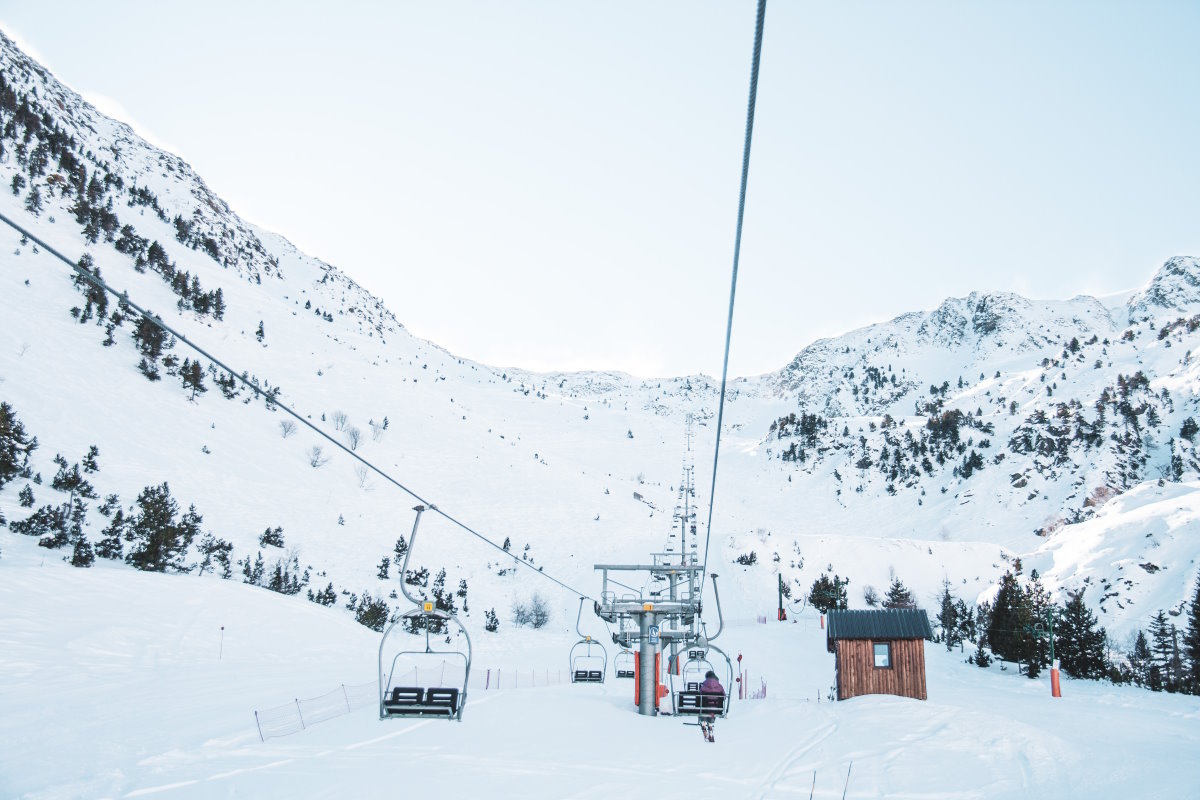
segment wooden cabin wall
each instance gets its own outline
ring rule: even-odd
[[[887,669],[874,668],[873,640],[836,640],[836,655],[838,699],[842,700],[866,694],[891,694],[923,700],[927,699],[924,657],[924,641],[920,639],[906,640],[891,640],[892,667]]]

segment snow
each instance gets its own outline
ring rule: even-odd
[[[235,368],[283,390],[279,402],[343,443],[337,412],[363,433],[355,453],[498,543],[510,537],[520,565],[441,518],[426,514],[413,564],[469,581],[471,613],[462,615],[476,648],[471,699],[462,724],[386,721],[360,709],[283,738],[260,742],[252,713],[374,681],[379,635],[356,624],[343,607],[351,591],[402,604],[376,566],[411,529],[414,499],[305,428],[284,436],[282,413],[247,394],[227,401],[213,385],[193,402],[171,375],[151,384],[138,372],[128,324],[103,348],[103,329],[68,314],[81,300],[65,265],[0,225],[0,394],[40,443],[31,465],[46,481],[17,480],[0,490],[0,513],[11,522],[28,516],[16,495],[28,482],[39,505],[63,501],[49,486],[55,453],[77,462],[92,444],[100,448],[97,494],[115,493],[128,511],[141,488],[167,481],[182,508],[195,503],[206,530],[234,544],[234,558],[297,559],[317,590],[332,582],[340,602],[331,609],[215,577],[147,575],[108,561],[77,571],[31,539],[0,528],[0,797],[392,796],[398,793],[549,797],[668,796],[802,796],[817,772],[815,796],[836,797],[850,768],[850,797],[1196,796],[1196,699],[1066,679],[1063,699],[1050,701],[1047,682],[963,663],[964,656],[928,644],[929,701],[874,697],[829,704],[832,664],[815,618],[759,626],[754,619],[773,616],[778,575],[800,595],[824,571],[851,578],[850,605],[899,576],[928,609],[944,580],[966,601],[986,598],[1016,558],[1039,570],[1059,601],[1083,586],[1102,623],[1121,644],[1160,608],[1176,613],[1195,585],[1200,498],[1195,445],[1177,438],[1183,418],[1200,416],[1200,331],[1156,329],[1199,310],[1200,260],[1173,258],[1141,290],[1120,298],[1031,301],[1010,294],[974,294],[808,346],[776,374],[732,380],[725,415],[709,570],[719,572],[729,627],[718,644],[746,656],[752,689],[767,680],[768,699],[739,702],[710,747],[676,720],[637,718],[627,685],[478,688],[494,674],[557,676],[567,668],[579,595],[598,592],[594,563],[644,563],[672,528],[687,414],[695,415],[696,498],[708,498],[718,384],[706,375],[643,380],[606,372],[539,374],[472,363],[413,336],[363,287],[279,237],[241,221],[180,159],[154,150],[2,42],[0,65],[11,85],[35,89],[62,125],[121,174],[237,253],[225,264],[176,241],[173,223],[120,203],[115,209],[207,288],[222,287],[228,308],[224,322],[178,310],[172,290],[107,244],[86,244],[60,191],[47,189],[41,217],[26,214],[21,197],[0,190],[0,210],[73,259],[89,252],[107,280]],[[1147,464],[1122,494],[1112,487],[1116,455],[1073,445],[1060,464],[1010,450],[1008,440],[1035,413],[1078,398],[1087,414],[1104,388],[1143,369],[1163,423],[1143,429]],[[858,437],[877,447],[886,413],[897,436],[925,428],[915,405],[946,382],[946,409],[975,412],[996,428],[986,466],[967,481],[944,467],[892,492],[878,472],[853,468]],[[824,414],[852,443],[802,464],[783,463],[771,423],[801,411]],[[551,623],[540,632],[512,627],[508,610],[537,591],[550,603]],[[1159,482],[1174,448],[1190,464],[1181,479]],[[851,390],[871,370],[897,378],[867,392]],[[91,502],[85,532],[94,542],[108,521]],[[281,525],[286,548],[260,547],[260,533]],[[483,612],[494,607],[502,620],[499,634],[483,631]],[[599,620],[585,614],[583,630],[607,642]],[[574,587],[566,592],[534,574],[539,567]],[[307,454],[317,445],[330,460],[314,469]],[[1084,504],[1099,488],[1116,496],[1101,505]],[[743,568],[733,559],[754,550],[758,564]],[[0,159],[0,184],[19,168]]]
[[[766,700],[735,700],[730,717],[718,721],[712,746],[677,718],[637,716],[629,680],[511,690],[472,690],[462,722],[378,720],[373,707],[360,708],[288,736],[260,742],[252,712],[374,678],[379,637],[338,612],[233,582],[135,573],[109,566],[76,571],[23,541],[6,541],[0,599],[6,613],[0,619],[0,795],[25,798],[486,796],[539,798],[684,796],[700,798],[805,796],[816,778],[814,797],[839,797],[850,770],[848,797],[1194,797],[1200,776],[1200,700],[1065,678],[1062,699],[1050,698],[1048,671],[1035,681],[1005,670],[967,665],[962,653],[927,643],[928,701],[876,695],[828,703],[833,664],[818,621],[810,615],[785,623],[732,619],[718,643],[743,656],[752,689],[767,681]],[[527,631],[511,634],[524,667],[553,671],[561,668],[572,639]],[[476,642],[476,667],[494,657],[495,639]]]

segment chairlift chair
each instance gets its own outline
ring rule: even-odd
[[[614,658],[614,667],[616,679],[631,679],[635,678],[635,670],[636,656],[634,652],[628,649],[622,649]]]
[[[707,714],[723,717],[727,716],[729,708],[730,688],[733,681],[733,671],[732,662],[726,654],[713,644],[707,642],[704,649],[691,649],[677,677],[673,671],[669,673],[672,691],[673,712],[677,715],[698,715]],[[725,690],[725,694],[714,694],[701,692],[700,687],[704,680],[704,676],[709,670],[716,671],[708,656],[712,651],[718,654],[725,660],[727,680],[723,683]],[[680,683],[677,689],[676,682],[677,678]]]
[[[577,632],[582,638],[572,646],[569,656],[571,683],[604,683],[607,667],[607,652],[601,643],[595,640],[589,635],[582,634],[580,627],[581,617],[585,598],[581,597],[579,612],[577,616]],[[593,646],[599,649],[598,655],[592,653]],[[581,647],[585,648],[583,652],[578,651]]]
[[[467,688],[471,663],[471,645],[468,632],[455,615],[435,609],[433,603],[417,599],[410,595],[403,581],[415,544],[420,517],[427,507],[419,505],[414,508],[417,514],[405,559],[401,572],[401,592],[416,607],[399,617],[385,629],[379,652],[380,719],[423,717],[461,721],[467,698]],[[462,662],[462,685],[447,686],[400,685],[396,673],[397,665],[402,656],[440,656],[444,663],[447,658]],[[394,653],[385,673],[385,655],[389,638],[398,625],[406,624],[411,629],[423,628],[425,633],[425,646],[423,650],[400,650]],[[430,630],[443,625],[434,623],[454,623],[466,642],[466,653],[456,650],[436,650],[431,647]]]
[[[711,637],[698,637],[694,646],[689,647],[687,660],[679,671],[678,677],[682,688],[675,691],[676,670],[669,670],[668,675],[671,683],[673,711],[677,715],[708,715],[726,717],[730,706],[730,694],[734,676],[732,662],[729,656],[711,642],[724,630],[716,574],[712,574],[713,592],[719,623],[718,632]],[[708,656],[713,651],[723,658],[726,664],[726,680],[723,684],[725,691],[724,695],[700,692],[700,686],[708,670],[715,670]]]

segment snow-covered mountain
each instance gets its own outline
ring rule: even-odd
[[[79,522],[90,542],[99,543],[119,507],[129,514],[142,488],[167,483],[181,507],[195,505],[205,531],[232,546],[232,559],[308,575],[308,589],[333,586],[342,604],[369,595],[395,607],[393,545],[411,527],[413,499],[283,415],[276,404],[294,410],[419,494],[582,592],[594,592],[594,562],[640,562],[666,539],[680,475],[686,415],[697,418],[698,497],[707,497],[718,386],[705,375],[644,381],[613,373],[539,374],[472,363],[408,333],[379,300],[340,271],[239,218],[181,159],[150,146],[126,126],[99,113],[0,35],[0,211],[73,260],[77,259],[263,390],[258,396],[182,344],[148,342],[114,302],[103,309],[62,263],[7,226],[0,226],[0,301],[5,321],[0,349],[0,395],[39,442],[30,467],[43,480],[17,479],[0,489],[0,511],[10,524],[68,499],[50,486],[55,454],[78,463],[93,444],[99,451],[94,493]],[[968,600],[986,596],[1015,557],[1040,570],[1055,591],[1084,588],[1110,631],[1124,638],[1159,608],[1177,610],[1194,582],[1200,512],[1200,462],[1195,449],[1200,321],[1200,260],[1178,256],[1159,268],[1145,288],[1114,308],[1092,297],[1040,302],[1005,293],[977,293],[808,346],[777,373],[734,380],[729,395],[714,514],[713,563],[730,574],[729,604],[745,613],[768,613],[780,571],[800,593],[826,570],[852,578],[851,605],[862,606],[862,590],[900,576],[927,605],[945,578]],[[558,630],[573,628],[575,599],[439,518],[427,518],[415,561],[468,585],[469,626],[482,628],[482,613],[538,591],[552,598]],[[37,539],[0,530],[0,551],[30,547]],[[204,391],[193,396],[183,359],[200,361]],[[283,528],[283,548],[259,542],[265,529]],[[732,563],[753,549],[755,566]]]

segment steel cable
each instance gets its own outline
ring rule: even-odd
[[[272,404],[391,484],[454,525],[494,548],[517,563],[578,596],[594,599],[520,558],[458,519],[449,514],[350,449],[294,410],[272,399]],[[99,288],[109,293],[147,320],[186,345],[234,377],[257,395],[265,394],[263,389],[255,385],[217,358],[146,310],[131,301],[126,293],[118,291],[87,270],[72,262],[54,248],[0,212],[0,219],[14,229],[66,264],[77,274]]]
[[[704,556],[704,571],[701,575],[699,598],[702,598],[707,575],[707,565],[712,529],[712,523],[724,406],[726,393],[731,336],[737,283],[751,147],[754,121],[766,4],[766,0],[758,0],[745,135],[731,282],[716,433]]]

